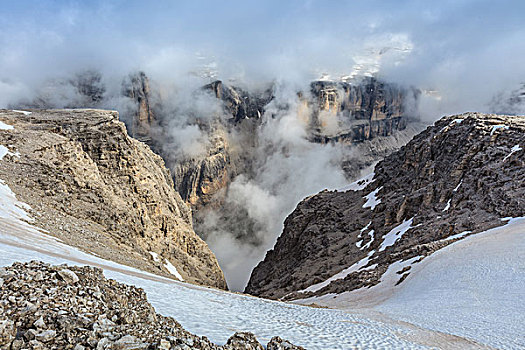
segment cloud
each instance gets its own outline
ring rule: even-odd
[[[158,93],[155,102],[162,102],[163,126],[167,131],[163,147],[172,159],[200,157],[207,153],[211,140],[205,126],[214,118],[224,118],[223,109],[216,99],[199,91],[201,86],[217,78],[249,89],[260,88],[272,81],[276,98],[268,106],[257,134],[257,147],[249,150],[254,172],[235,178],[227,194],[226,203],[233,214],[229,220],[216,211],[207,212],[203,226],[208,242],[218,257],[232,288],[242,289],[252,268],[273,244],[282,227],[283,220],[302,198],[325,188],[336,188],[347,183],[340,164],[354,151],[337,145],[322,145],[308,141],[309,110],[297,99],[297,91],[308,92],[308,83],[323,76],[335,79],[361,74],[374,74],[388,81],[418,87],[423,91],[419,111],[425,121],[432,122],[444,114],[460,113],[468,110],[489,111],[494,97],[515,89],[525,80],[523,16],[525,1],[447,0],[436,2],[413,0],[337,1],[333,0],[285,1],[153,1],[96,0],[87,2],[22,0],[3,3],[0,27],[0,109],[43,95],[52,105],[59,107],[77,103],[81,97],[68,80],[80,71],[93,70],[101,73],[105,94],[100,106],[119,110],[125,119],[135,107],[131,100],[121,95],[123,77],[139,70],[145,71]],[[337,132],[339,121],[328,114],[322,117],[326,134]],[[229,133],[230,144],[242,136]]]
[[[155,80],[165,84],[185,81],[190,77],[212,70],[224,80],[233,79],[249,84],[278,80],[302,83],[326,73],[333,77],[348,75],[357,70],[376,72],[388,79],[439,91],[442,95],[440,111],[460,112],[466,109],[484,109],[488,98],[503,88],[513,88],[524,79],[525,67],[519,58],[525,53],[521,14],[525,12],[525,3],[519,0],[497,2],[485,0],[444,1],[436,3],[413,1],[376,1],[362,2],[316,1],[233,1],[225,3],[210,1],[181,2],[97,1],[84,2],[66,1],[49,2],[21,1],[4,4],[0,40],[0,81],[10,81],[10,86],[2,85],[2,93],[13,96],[13,86],[22,86],[21,91],[33,90],[45,80],[85,69],[98,69],[105,75],[121,76],[138,69],[143,69]]]

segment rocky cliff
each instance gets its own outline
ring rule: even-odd
[[[286,220],[284,230],[274,247],[252,273],[246,292],[258,296],[295,299],[349,291],[378,284],[389,268],[394,269],[395,283],[400,283],[410,274],[411,264],[416,264],[435,251],[461,238],[504,224],[508,217],[525,216],[525,151],[525,118],[517,116],[490,115],[467,113],[441,119],[399,150],[378,163],[373,174],[341,191],[325,191],[303,200]]]
[[[260,92],[256,92],[252,93],[238,87],[226,85],[222,81],[218,80],[203,87],[203,91],[211,91],[215,97],[223,102],[225,110],[231,115],[232,121],[236,123],[244,119],[249,119],[251,118],[260,119],[264,112],[265,107],[273,98],[271,87]]]
[[[247,349],[260,350],[265,349],[251,333],[239,332],[230,337],[225,345],[221,346],[212,343],[205,337],[200,337],[188,332],[174,319],[157,314],[142,289],[106,279],[100,269],[89,267],[52,266],[39,262],[34,261],[24,264],[16,263],[9,267],[0,269],[0,349],[73,349],[77,350],[94,349],[137,350],[156,349],[213,349],[236,350]],[[299,350],[304,349],[275,336],[267,345],[268,350]]]
[[[157,125],[157,122],[153,108],[152,94],[148,77],[146,76],[144,72],[139,72],[134,74],[130,74],[123,82],[122,87],[122,91],[123,95],[131,99],[136,105],[132,121],[130,133],[132,137],[144,142],[151,144],[152,140],[152,133],[151,129]]]
[[[378,80],[375,78],[367,77],[355,83],[324,81],[316,81],[311,84],[311,93],[314,98],[314,108],[315,112],[313,123],[315,130],[313,139],[318,142],[340,142],[353,143],[368,140],[381,136],[391,136],[395,131],[406,129],[407,121],[416,116],[416,107],[420,92],[413,88],[406,88]],[[335,123],[329,119],[337,118],[338,127],[334,133],[326,126]]]
[[[339,143],[351,146],[361,142],[389,136],[406,129],[408,121],[416,117],[414,109],[419,95],[418,90],[405,88],[383,82],[374,78],[365,78],[353,84],[322,81],[313,82],[308,93],[299,92],[297,97],[304,105],[305,121],[310,124],[308,137],[312,142],[323,143]],[[257,143],[257,129],[262,122],[261,117],[269,103],[275,98],[271,89],[251,93],[237,87],[227,85],[220,81],[216,81],[203,87],[204,91],[211,92],[213,96],[220,100],[230,123],[224,124],[217,123],[214,127],[201,127],[209,135],[210,145],[207,150],[207,154],[186,159],[169,160],[176,188],[184,199],[196,209],[210,204],[214,195],[220,204],[227,186],[237,174],[249,174],[253,149]],[[242,144],[232,144],[230,135],[233,131],[237,136],[236,141],[242,140]],[[364,167],[378,161],[381,153]],[[159,151],[166,160],[169,155]],[[357,173],[352,171],[347,176],[353,176]],[[365,156],[373,159],[372,153]],[[244,138],[238,138],[239,134],[244,134]],[[325,124],[331,124],[330,129]]]
[[[123,123],[119,121],[117,112],[94,110],[34,110],[30,112],[21,112],[1,110],[0,120],[10,127],[0,131],[0,144],[5,145],[9,151],[0,163],[0,178],[4,180],[18,197],[33,208],[36,224],[67,243],[107,259],[190,282],[223,288],[227,288],[224,277],[213,254],[205,243],[193,232],[191,212],[174,188],[170,173],[165,167],[163,160],[144,144],[129,137]]]

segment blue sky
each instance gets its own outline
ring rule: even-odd
[[[180,80],[211,62],[222,79],[234,78],[249,83],[277,79],[299,82],[318,77],[324,73],[336,77],[351,73],[357,66],[378,64],[377,74],[389,79],[432,89],[462,91],[462,100],[470,100],[473,108],[482,99],[507,86],[514,86],[525,80],[525,68],[522,62],[525,52],[525,1],[485,1],[481,0],[429,1],[375,1],[186,1],[2,1],[0,21],[0,82],[0,91],[12,95],[4,85],[15,84],[24,91],[43,80],[87,68],[98,69],[106,73],[125,74],[131,70],[142,69],[160,80]],[[368,58],[381,52],[378,63]],[[491,89],[480,89],[480,84],[491,85]]]

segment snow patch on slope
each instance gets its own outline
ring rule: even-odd
[[[410,225],[412,225],[414,217],[413,217],[408,220],[404,220],[401,224],[393,228],[393,229],[383,236],[383,241],[378,251],[382,251],[386,248],[395,244],[409,229],[414,228]]]
[[[492,136],[498,129],[507,130],[509,129],[509,126],[503,125],[494,125],[491,130],[491,131],[490,135]]]
[[[525,240],[525,217],[510,219],[506,225],[475,234],[453,243],[429,256],[422,263],[415,266],[411,274],[396,290],[395,294],[376,309],[398,319],[414,323],[431,329],[467,337],[496,348],[507,349],[525,348],[525,322],[522,322],[525,314]]]
[[[176,268],[171,263],[169,260],[165,259],[165,262],[164,267],[173,275],[180,281],[184,281],[184,280]]]
[[[10,152],[8,148],[2,145],[0,145],[0,161],[7,155],[18,157],[21,155],[18,152],[14,153]]]
[[[375,181],[374,177],[375,173],[373,172],[356,181],[346,186],[339,189],[337,190],[340,191],[347,191],[351,190],[354,191],[358,191],[364,189],[369,184]]]
[[[460,124],[465,119],[461,119],[457,118],[459,119],[455,119],[452,121],[446,126],[441,129],[440,132],[446,131],[447,130],[451,127],[456,124]]]
[[[30,221],[34,220],[32,219],[26,211],[31,209],[30,206],[25,203],[18,201],[15,195],[4,181],[0,179],[0,218]]]
[[[12,130],[15,128],[11,125],[5,124],[4,122],[0,121],[0,130]]]
[[[338,294],[334,293],[292,301],[295,303],[306,305],[314,303],[320,305],[349,310],[350,309],[357,309],[368,308],[388,299],[392,295],[397,283],[402,277],[397,273],[410,266],[423,258],[420,255],[406,260],[397,261],[391,264],[381,278],[379,283],[371,287],[364,287],[354,290]]]
[[[447,241],[456,239],[465,237],[468,234],[472,232],[473,231],[463,231],[463,232],[450,236],[444,239],[444,241]]]
[[[12,112],[20,113],[26,115],[30,115],[32,112],[20,110],[12,110]]]
[[[360,270],[364,268],[369,262],[371,256],[376,252],[373,250],[368,253],[368,255],[359,261],[355,263],[349,267],[343,270],[324,281],[313,285],[303,290],[298,292],[315,292],[327,286],[332,282],[336,280],[343,279],[347,276],[352,273]],[[372,268],[370,267],[365,269]]]
[[[451,200],[450,198],[447,202],[446,206],[445,207],[442,211],[445,212],[443,211],[448,211],[450,207],[451,201]]]
[[[513,154],[523,149],[518,145],[520,144],[518,144],[516,145],[511,148],[511,152],[506,156],[504,157],[503,161],[505,161],[507,159]]]
[[[160,258],[159,258],[157,253],[153,252],[150,251],[149,253],[152,257],[155,262],[160,262]]]
[[[381,203],[381,199],[377,197],[378,192],[384,187],[381,186],[364,197],[363,198],[367,200],[365,204],[364,203],[363,208],[368,208],[369,206],[371,210],[374,210],[377,205]]]

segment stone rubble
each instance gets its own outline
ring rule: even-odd
[[[0,348],[13,350],[30,349],[70,349],[77,350],[94,349],[99,350],[168,349],[247,349],[260,350],[265,349],[251,333],[238,332],[233,335],[224,346],[215,345],[205,337],[200,337],[187,332],[175,319],[157,314],[152,306],[147,301],[145,292],[140,288],[119,283],[105,278],[101,269],[90,267],[69,267],[65,265],[55,266],[36,261],[25,263],[14,263],[12,266],[0,269],[0,277],[4,282],[0,288]],[[282,349],[303,349],[275,336],[267,345],[267,349],[273,350]]]

